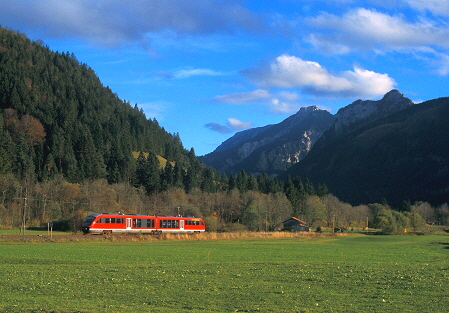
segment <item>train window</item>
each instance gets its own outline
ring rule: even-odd
[[[135,219],[133,223],[134,226],[132,227],[137,228],[154,228],[154,220],[152,219]]]
[[[193,220],[189,220],[185,222],[187,223],[185,224],[190,225],[204,225],[203,221]]]
[[[179,228],[179,221],[177,220],[160,220],[160,228]]]
[[[98,223],[109,223],[118,224],[122,224],[124,223],[124,219],[122,218],[102,218],[98,220]]]

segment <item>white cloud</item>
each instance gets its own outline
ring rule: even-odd
[[[404,2],[405,2],[413,8],[423,11],[428,11],[435,15],[442,16],[449,16],[449,1],[445,0],[424,0],[426,1],[420,0],[404,0]]]
[[[279,96],[283,99],[290,102],[297,101],[299,99],[299,95],[295,92],[281,91],[280,93],[279,91]]]
[[[250,122],[243,122],[235,118],[228,118],[227,121],[226,125],[221,125],[217,123],[209,123],[205,125],[204,126],[210,130],[218,132],[222,134],[227,134],[252,127],[252,123]]]
[[[240,130],[249,128],[253,125],[252,124],[251,122],[243,122],[235,118],[228,118],[227,124],[231,129],[236,130]]]
[[[394,88],[395,83],[393,79],[386,74],[382,74],[355,67],[353,71],[345,71],[336,76],[330,73],[317,62],[303,60],[300,58],[288,55],[280,55],[275,61],[270,64],[264,63],[258,67],[249,69],[242,71],[242,74],[258,86],[266,88],[274,87],[277,88],[299,88],[308,93],[341,96],[367,96],[382,95]]]
[[[438,61],[437,62],[437,66],[438,68],[437,73],[442,76],[446,76],[449,75],[449,55],[445,54],[440,54],[439,57],[440,57]]]
[[[27,25],[51,37],[74,37],[84,39],[100,45],[114,46],[134,42],[146,45],[148,44],[147,34],[152,33],[168,34],[172,36],[181,35],[189,35],[234,34],[239,32],[260,33],[265,29],[264,23],[259,15],[250,11],[241,5],[239,1],[185,0],[146,1],[142,0],[125,2],[121,1],[99,0],[95,1],[83,0],[62,1],[58,0],[3,0],[0,12],[0,21],[8,26]]]
[[[290,114],[296,111],[300,108],[300,105],[283,101],[281,101],[274,97],[268,105],[271,111],[271,113],[278,114]]]
[[[445,49],[449,48],[449,44],[446,39],[449,34],[449,28],[445,25],[439,26],[433,21],[422,19],[414,23],[407,21],[404,16],[400,15],[392,16],[372,10],[361,8],[350,11],[342,17],[327,13],[323,13],[317,17],[307,19],[308,24],[317,29],[328,30],[321,33],[315,33],[308,40],[318,48],[335,47],[340,47],[345,53],[347,48],[364,48],[368,49],[379,48],[390,50],[408,49],[418,47],[425,45],[434,45]]]
[[[259,102],[265,100],[270,99],[272,96],[267,90],[259,89],[249,92],[236,93],[225,95],[215,97],[214,100],[219,102],[233,104],[242,104]]]
[[[173,103],[166,101],[152,101],[154,102],[141,103],[137,104],[139,108],[143,110],[147,118],[151,119],[155,118],[159,121],[164,121],[165,119],[166,113],[169,108],[173,106]]]
[[[314,46],[325,54],[336,55],[345,54],[349,53],[351,49],[346,45],[341,43],[338,43],[326,40],[322,40],[319,35],[314,34],[310,34],[306,40]]]
[[[224,73],[216,71],[209,69],[202,68],[199,68],[195,69],[184,69],[176,71],[173,76],[175,78],[180,78],[178,79],[184,78],[188,78],[194,76],[220,76],[225,75]]]
[[[422,60],[426,62],[435,68],[434,72],[438,75],[443,76],[449,76],[449,54],[444,52],[439,52],[431,48],[421,49],[420,54],[416,53],[415,57],[420,60]]]
[[[444,76],[448,75],[446,54],[449,49],[449,28],[448,23],[443,20],[432,19],[418,16],[390,15],[373,10],[358,8],[347,12],[343,17],[327,13],[321,13],[318,17],[306,19],[307,23],[314,28],[314,33],[308,35],[307,41],[325,54],[346,54],[360,50],[371,50],[379,54],[386,54],[392,52],[397,52],[410,55],[417,59],[426,60],[432,66],[436,67],[435,73]],[[428,11],[441,16],[449,16],[449,1],[430,0],[426,1],[414,0],[403,0],[402,5],[408,5],[417,10]],[[409,19],[413,17],[413,22]]]
[[[227,95],[218,96],[213,99],[219,102],[231,104],[258,104],[266,106],[270,109],[270,113],[275,114],[289,114],[296,111],[301,107],[296,102],[300,96],[295,92],[281,91],[277,94],[273,94],[268,91],[264,89],[259,89],[249,92],[236,93]]]

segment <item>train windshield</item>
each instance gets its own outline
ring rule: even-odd
[[[90,226],[95,218],[95,216],[90,216],[90,215],[86,217],[83,221],[83,227],[90,227]]]

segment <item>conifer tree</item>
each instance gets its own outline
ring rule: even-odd
[[[209,192],[212,193],[216,191],[214,179],[214,170],[210,167],[208,167],[204,169],[202,177],[201,190],[205,192]]]
[[[317,190],[317,194],[319,197],[323,197],[327,195],[328,194],[329,194],[328,188],[327,188],[326,184],[319,184]]]
[[[306,178],[304,184],[304,189],[306,194],[312,196],[310,195],[315,195],[316,193],[315,194],[315,189],[313,185],[308,178]]]
[[[159,161],[155,154],[153,153],[149,153],[147,160],[148,163],[147,168],[148,180],[146,184],[144,186],[148,194],[152,194],[154,192],[159,190],[160,188],[160,174]]]
[[[284,192],[287,198],[290,202],[292,206],[293,210],[293,215],[295,216],[299,216],[300,212],[300,198],[299,193],[292,180],[290,176],[288,176],[286,181],[284,185]]]
[[[229,192],[230,191],[237,188],[237,184],[235,178],[233,174],[230,174],[228,188]]]
[[[184,188],[186,193],[189,193],[194,189],[198,187],[198,182],[195,174],[192,169],[190,169],[186,171],[183,179],[184,183]]]
[[[238,174],[236,179],[236,183],[237,189],[241,192],[246,192],[248,189],[248,176],[244,170],[242,169]]]

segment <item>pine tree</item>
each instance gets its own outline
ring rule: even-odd
[[[326,184],[319,184],[317,190],[317,194],[319,197],[323,197],[327,195],[328,194],[329,194],[328,188],[327,188]]]
[[[152,194],[152,193],[157,191],[160,190],[160,176],[159,161],[154,153],[149,153],[147,160],[147,172],[148,178],[147,182],[144,186],[148,194]]]
[[[248,176],[244,170],[242,169],[238,174],[236,179],[236,183],[237,189],[241,192],[246,192],[248,189]]]
[[[4,174],[10,172],[12,168],[11,159],[11,149],[13,146],[12,138],[4,127],[4,122],[3,117],[4,116],[0,115],[0,174]]]
[[[134,186],[136,187],[141,186],[145,186],[148,184],[149,176],[148,162],[143,152],[140,152],[138,158],[137,157],[136,172]]]
[[[287,198],[290,202],[292,206],[294,216],[299,216],[300,212],[300,199],[298,191],[290,177],[289,175],[284,185],[284,192]]]
[[[313,185],[308,178],[306,178],[304,184],[305,193],[308,195],[315,195],[315,190]]]
[[[174,169],[171,163],[172,162],[167,162],[167,163],[162,173],[161,178],[161,189],[162,191],[167,190],[172,187],[173,187],[174,177]]]
[[[230,174],[228,186],[228,190],[230,191],[235,189],[237,188],[237,184],[233,174]]]
[[[202,182],[200,187],[202,191],[212,193],[216,191],[214,179],[214,171],[210,166],[203,171],[202,180]]]
[[[185,192],[188,193],[189,193],[194,189],[198,187],[198,182],[195,174],[191,168],[190,170],[186,171],[183,179]]]

